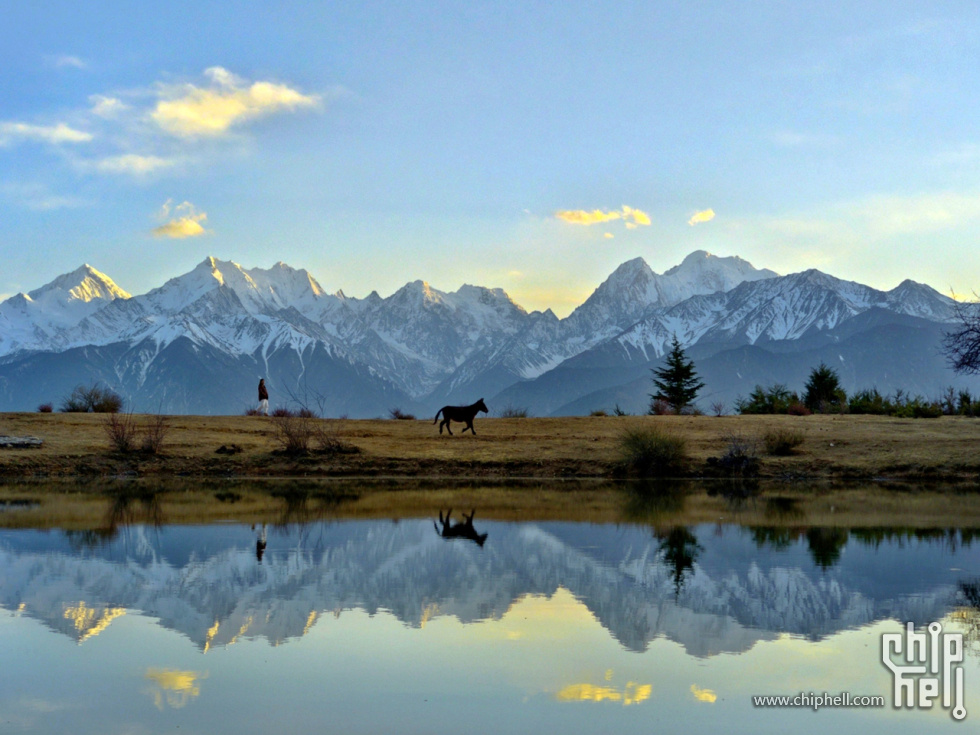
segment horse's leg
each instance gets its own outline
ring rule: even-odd
[[[441,432],[442,425],[445,425],[447,433],[450,435],[454,435],[453,434],[451,430],[450,421],[447,417],[440,426],[440,434]]]

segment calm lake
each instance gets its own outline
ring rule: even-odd
[[[276,525],[229,523],[205,526],[123,525],[110,532],[0,529],[0,733],[384,733],[921,732],[973,731],[980,716],[980,533],[963,529],[920,531],[880,528],[601,525],[564,522],[490,522],[477,515],[470,526],[434,527],[434,519],[330,521]],[[892,672],[882,664],[882,634],[904,633],[907,621],[921,630],[938,621],[944,634],[964,633],[965,722],[957,722],[939,698],[931,709],[895,709]],[[884,697],[884,707],[755,707],[753,695]]]

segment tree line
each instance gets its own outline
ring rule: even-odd
[[[777,414],[806,415],[814,413],[847,413],[885,415],[914,418],[927,418],[945,415],[980,416],[980,397],[965,389],[958,391],[949,386],[938,399],[929,400],[897,388],[894,394],[884,395],[875,387],[859,390],[849,396],[841,385],[838,373],[832,368],[823,363],[811,371],[802,395],[790,391],[784,384],[774,384],[768,387],[757,385],[747,398],[740,397],[734,402],[738,414]],[[694,405],[698,394],[705,384],[698,376],[693,361],[688,359],[675,333],[662,368],[652,369],[655,392],[650,395],[649,414],[675,414],[700,412]],[[956,312],[961,324],[944,337],[942,349],[951,368],[958,373],[980,374],[980,302],[958,304]],[[715,404],[716,413],[720,414],[724,407]]]

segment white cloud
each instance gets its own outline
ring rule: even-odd
[[[171,214],[178,215],[152,230],[152,234],[156,237],[162,237],[174,239],[182,239],[204,235],[208,233],[201,223],[207,220],[206,213],[198,211],[192,203],[185,201],[173,207],[173,199],[168,199],[161,207],[158,213],[159,219],[167,219]]]
[[[604,211],[599,209],[591,211],[583,210],[560,210],[554,213],[556,218],[571,224],[589,226],[621,219],[626,221],[627,228],[632,229],[639,225],[651,225],[651,220],[648,214],[640,210],[624,205],[621,210]]]
[[[212,83],[208,89],[191,84],[160,88],[161,98],[149,116],[159,127],[170,134],[180,138],[213,137],[223,135],[232,127],[254,119],[278,112],[313,107],[319,104],[320,98],[315,95],[305,95],[287,85],[264,81],[249,83],[221,67],[212,67],[205,71]]]
[[[93,138],[91,134],[70,127],[62,122],[51,126],[39,125],[17,122],[0,122],[0,146],[7,145],[20,141],[33,141],[53,144],[90,142]]]
[[[710,221],[715,218],[715,212],[711,208],[699,211],[693,214],[691,218],[688,221],[688,225],[693,226]]]

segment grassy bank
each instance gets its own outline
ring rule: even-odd
[[[238,416],[167,416],[167,432],[157,455],[115,452],[106,436],[104,414],[0,414],[0,434],[39,437],[45,443],[38,449],[0,449],[0,477],[353,477],[594,478],[615,476],[619,470],[622,436],[630,429],[658,427],[683,440],[687,456],[680,474],[695,477],[713,472],[709,460],[723,456],[737,434],[759,457],[758,475],[765,479],[930,479],[975,482],[980,476],[980,420],[960,417],[915,420],[868,416],[586,417],[476,420],[477,435],[441,435],[429,420],[317,420],[317,429],[350,451],[313,452],[303,455],[283,453],[274,418]],[[781,430],[803,435],[802,441],[783,457],[767,454],[765,436]]]

